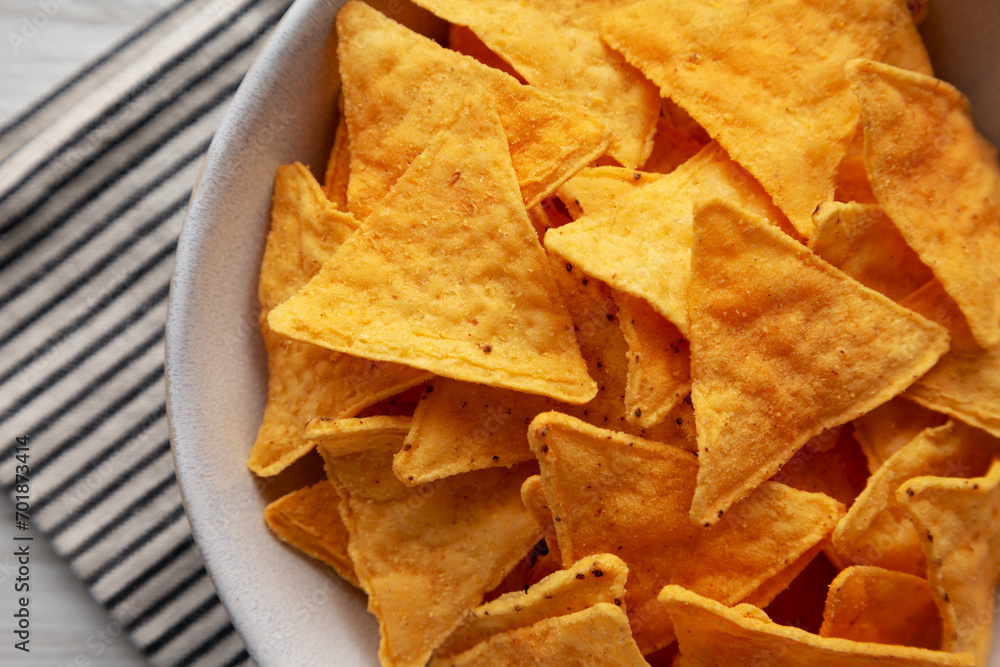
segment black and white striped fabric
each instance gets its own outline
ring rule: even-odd
[[[180,225],[204,153],[228,103],[257,52],[287,8],[291,0],[181,0],[0,131],[0,471],[0,482],[7,493],[14,493],[16,437],[30,437],[31,525],[45,535],[153,665],[211,667],[250,664],[250,659],[216,595],[191,536],[174,475],[166,422],[163,337],[169,283]]]

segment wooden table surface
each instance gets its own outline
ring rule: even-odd
[[[16,597],[14,587],[17,565],[13,552],[14,508],[5,495],[0,503],[0,667],[61,667],[65,666],[136,667],[146,664],[140,653],[123,637],[104,611],[91,598],[85,587],[53,553],[39,534],[31,545],[31,609],[32,619],[31,652],[26,654],[13,648],[12,619]],[[0,124],[150,16],[170,4],[169,0],[0,0]]]

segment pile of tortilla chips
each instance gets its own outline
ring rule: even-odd
[[[616,665],[986,665],[1000,565],[1000,174],[994,149],[976,132],[965,97],[934,75],[904,0],[423,0],[389,3],[394,19],[356,0],[338,13],[336,28],[342,95],[336,138],[322,184],[300,163],[279,168],[260,282],[261,326],[269,357],[269,398],[248,467],[286,491],[264,515],[275,534],[364,591],[381,626],[380,661],[385,666]]]

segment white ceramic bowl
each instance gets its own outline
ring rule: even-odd
[[[290,9],[241,86],[212,143],[182,230],[171,291],[166,340],[169,418],[177,472],[193,531],[217,590],[258,666],[377,665],[378,631],[363,596],[325,569],[272,538],[263,521],[263,508],[280,490],[248,473],[245,461],[262,415],[266,391],[266,357],[258,329],[257,277],[265,240],[274,171],[279,165],[300,160],[322,175],[332,138],[339,80],[333,47],[333,18],[344,0],[298,0]],[[996,0],[936,1],[924,29],[940,76],[952,80],[972,97],[978,121],[994,142],[1000,140],[1000,3]],[[400,0],[386,0],[380,8],[401,11]]]

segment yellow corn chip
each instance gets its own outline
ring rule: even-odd
[[[642,168],[644,171],[664,174],[669,173],[699,152],[706,142],[701,141],[678,127],[666,117],[662,116],[657,120],[657,128],[652,151]]]
[[[859,60],[847,67],[852,87],[860,102],[865,126],[865,161],[875,196],[911,247],[931,269],[968,318],[970,328],[980,344],[988,347],[1000,343],[1000,196],[1000,177],[995,150],[977,133],[970,116],[968,101],[949,84],[931,77],[877,63]]]
[[[865,488],[869,472],[866,458],[850,427],[844,426],[829,429],[808,441],[770,480],[805,491],[823,493],[850,507],[860,492]]]
[[[283,541],[312,557],[327,563],[343,578],[355,586],[360,587],[352,562],[347,552],[348,532],[341,518],[338,508],[340,497],[328,479],[311,486],[294,491],[269,504],[265,510],[265,519],[270,529]]]
[[[557,194],[574,220],[583,216],[592,214],[620,204],[636,189],[658,180],[662,175],[612,166],[587,167],[557,188]]]
[[[540,475],[533,475],[525,480],[521,488],[521,495],[523,503],[535,521],[546,542],[550,555],[557,561],[562,562],[562,556],[558,546],[558,541],[555,528],[555,524],[550,507],[546,498]]]
[[[466,100],[468,90],[485,85],[496,100],[521,193],[526,206],[531,208],[567,178],[603,153],[611,138],[600,122],[590,114],[520,83],[499,71],[444,48],[390,20],[362,2],[348,2],[337,16],[338,50],[350,139],[351,173],[348,196],[350,209],[360,220],[366,218],[410,164],[443,126],[447,125]]]
[[[934,277],[932,271],[923,264],[879,206],[850,203],[827,202],[821,205],[814,216],[815,230],[809,241],[809,248],[820,257],[858,281],[898,302],[919,289]]]
[[[402,447],[406,418],[377,417],[366,420],[343,420],[333,428],[328,422],[329,438],[313,433],[332,480],[344,499],[339,508],[350,535],[348,549],[360,583],[369,597],[369,610],[379,619],[381,636],[379,656],[384,666],[424,666],[434,650],[481,600],[485,592],[495,587],[534,545],[539,536],[533,521],[521,503],[519,489],[531,469],[487,470],[456,477],[417,489],[408,488],[396,480],[391,467],[393,453]]]
[[[463,654],[434,662],[435,667],[590,667],[594,665],[613,667],[649,667],[629,633],[629,620],[620,608],[608,603],[600,603],[579,612],[542,620],[532,625],[497,635]]]
[[[984,349],[977,344],[962,313],[955,302],[944,290],[939,281],[935,280],[901,303],[903,305],[949,328],[952,336],[952,347],[939,363],[908,390],[905,396],[928,408],[948,414],[1000,437],[1000,345]]]
[[[695,211],[690,294],[692,380],[700,465],[691,518],[698,523],[714,523],[730,505],[768,478],[812,437],[867,412],[894,397],[930,368],[948,348],[947,330],[848,278],[765,221],[717,201]]]
[[[844,65],[852,58],[881,59],[898,40],[897,33],[907,32],[920,42],[903,4],[885,0],[771,0],[760,2],[691,3],[686,0],[648,0],[611,12],[604,25],[603,37],[660,87],[662,95],[680,104],[742,165],[756,177],[804,238],[811,235],[813,212],[819,204],[834,197],[834,176],[857,128],[857,108],[844,75]]]
[[[467,27],[455,24],[449,24],[449,48],[463,54],[471,57],[488,66],[501,71],[515,78],[522,84],[526,83],[508,62],[491,50]]]
[[[877,566],[923,576],[927,567],[918,534],[913,528],[902,507],[895,502],[895,494],[900,485],[912,478],[923,475],[945,475],[951,477],[967,477],[981,473],[988,465],[994,453],[1000,452],[1000,442],[978,430],[956,421],[949,421],[946,425],[926,430],[892,455],[870,478],[866,487],[832,534],[832,543],[841,562]]]
[[[276,175],[271,227],[267,240],[260,276],[261,328],[268,355],[269,378],[267,404],[248,463],[250,470],[261,476],[275,475],[310,451],[314,445],[300,433],[307,420],[316,416],[347,417],[384,398],[424,381],[430,375],[426,372],[386,362],[373,362],[279,336],[270,330],[265,319],[270,309],[283,302],[309,281],[330,255],[357,229],[358,223],[348,214],[337,211],[307,168],[297,163],[279,168]]]
[[[941,618],[927,581],[921,577],[872,566],[852,566],[842,571],[831,583],[824,613],[823,624],[819,631],[820,636],[847,639],[854,641],[917,647],[938,650],[941,644]]]
[[[325,173],[324,186],[324,191],[329,200],[341,211],[348,211],[347,194],[350,172],[350,149],[346,119],[343,108],[343,96],[339,96],[338,100],[340,112],[333,145]]]
[[[669,614],[675,626],[680,647],[679,667],[713,667],[719,665],[766,665],[770,667],[800,667],[804,665],[821,665],[825,667],[853,667],[866,664],[876,664],[888,667],[919,667],[952,666],[973,667],[976,663],[972,655],[967,653],[948,653],[920,648],[895,646],[823,637],[796,628],[774,624],[764,612],[750,605],[741,605],[731,608],[675,585],[669,585],[662,590],[658,598]]]
[[[690,351],[688,342],[676,327],[660,315],[644,300],[619,292],[614,297],[620,309],[619,320],[628,348],[628,380],[625,392],[626,417],[631,423],[648,428],[660,423],[690,392]]]
[[[945,415],[926,408],[902,397],[897,397],[854,420],[854,434],[867,458],[870,472],[874,473],[897,451],[916,437],[926,429],[942,425],[948,419]]]
[[[622,560],[611,554],[597,554],[583,559],[546,577],[526,591],[511,592],[476,608],[436,652],[432,666],[444,658],[460,654],[495,636],[515,629],[528,627],[546,619],[576,613],[601,603],[623,606],[628,568]]]
[[[539,460],[544,491],[552,512],[564,565],[595,553],[614,553],[629,565],[626,599],[634,636],[643,654],[654,651],[672,642],[669,620],[654,598],[665,583],[677,582],[729,603],[740,602],[825,538],[841,514],[843,506],[826,496],[801,492],[779,484],[768,483],[747,500],[734,507],[718,525],[708,528],[692,524],[688,516],[699,460],[689,452],[620,433],[600,429],[560,413],[546,413],[533,420],[528,437]]]
[[[689,325],[687,291],[691,270],[691,222],[694,203],[715,195],[731,199],[747,209],[780,225],[784,217],[752,177],[728,157],[718,144],[712,143],[674,171],[637,190],[614,207],[598,211],[546,234],[544,246],[615,289],[646,300],[662,315],[687,334]]]
[[[558,3],[539,1],[528,3],[517,0],[414,0],[419,4],[450,22],[467,26],[492,50],[508,62],[527,82],[552,96],[585,109],[601,120],[614,136],[607,152],[624,167],[635,168],[645,162],[651,151],[660,104],[657,88],[619,55],[602,42],[593,21],[573,19],[571,14],[561,12]]]
[[[342,352],[422,368],[448,377],[541,394],[574,403],[584,403],[596,395],[597,386],[589,376],[572,331],[572,323],[559,299],[549,266],[521,202],[500,121],[487,95],[470,93],[469,104],[415,161],[357,233],[344,243],[316,277],[297,294],[269,314],[268,323],[276,332]]]
[[[942,617],[943,649],[949,651],[967,651],[975,655],[981,666],[989,661],[995,603],[994,590],[1000,576],[1000,461],[995,460],[985,476],[971,479],[924,477],[911,480],[897,490],[897,498],[921,533],[921,541],[928,560],[928,579]]]

